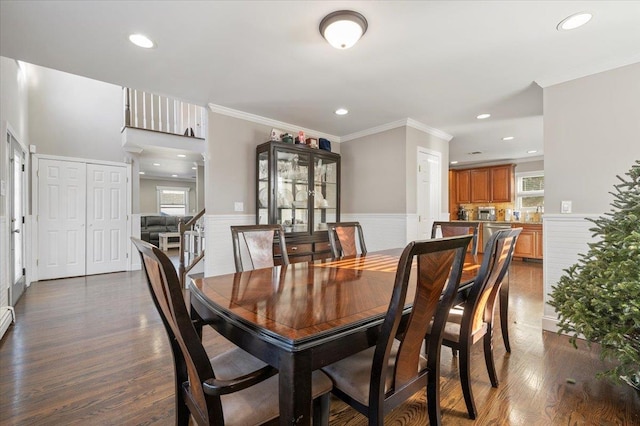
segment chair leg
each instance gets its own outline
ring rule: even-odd
[[[511,274],[507,273],[507,278],[506,283],[503,283],[500,289],[500,316],[501,328],[503,340],[507,353],[511,353],[509,338],[508,325],[508,315],[509,293],[509,287],[510,275]]]
[[[440,426],[441,424],[440,390],[439,375],[439,365],[432,370],[429,371],[426,391],[428,415],[429,415],[429,426]]]
[[[471,388],[470,365],[470,346],[467,341],[467,344],[463,344],[460,349],[459,366],[461,384],[465,401],[470,419],[475,419],[477,415],[475,404],[473,397]]]
[[[494,388],[498,387],[498,381],[495,366],[493,354],[492,341],[492,330],[490,325],[489,329],[483,338],[484,353],[485,361],[488,373],[491,383]]]
[[[313,413],[313,425],[318,426],[329,426],[330,402],[330,392],[327,393],[318,397],[313,400],[313,405],[312,409]]]

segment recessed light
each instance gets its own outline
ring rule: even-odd
[[[193,166],[195,167],[192,167],[192,170],[197,170],[197,167]]]
[[[529,154],[533,154],[539,152],[536,150],[530,150],[526,152]]]
[[[184,154],[177,154],[177,157],[182,158],[186,158],[186,155]]]
[[[458,161],[451,161],[450,164],[458,164]]]
[[[487,113],[484,113],[479,115],[475,118],[480,119],[485,119],[491,117],[491,114]]]
[[[132,34],[129,36],[129,40],[134,44],[139,47],[149,49],[155,47],[155,43],[150,39],[144,35],[140,34]]]
[[[503,137],[502,140],[505,141],[509,141],[514,139],[514,136],[506,136],[508,137]]]
[[[178,175],[177,174],[173,174],[170,176],[174,177],[178,177]]]
[[[139,175],[143,175],[146,173],[144,171],[140,171],[139,174]]]
[[[162,164],[158,163],[153,163],[153,166],[159,166]]]
[[[593,14],[586,12],[581,12],[572,15],[566,18],[559,23],[556,28],[560,31],[565,31],[575,29],[585,24],[591,20]]]
[[[340,108],[335,111],[336,116],[337,115],[344,115],[348,114],[349,111],[347,109],[343,108]]]

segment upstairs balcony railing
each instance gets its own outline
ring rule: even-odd
[[[159,95],[123,87],[124,111],[124,119],[125,127],[129,127],[200,138],[206,138],[206,111],[204,107]]]

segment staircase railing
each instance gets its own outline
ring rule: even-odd
[[[189,259],[189,263],[185,266],[186,248],[186,244],[185,233],[188,231],[194,231],[194,228],[199,219],[204,216],[205,210],[203,209],[191,219],[185,223],[181,219],[178,223],[178,229],[180,236],[179,265],[178,274],[182,288],[185,288],[186,282],[186,274],[204,257],[205,251],[202,244],[204,240],[203,233],[199,238],[200,249],[198,253],[195,257]],[[205,232],[199,230],[197,232]]]
[[[124,121],[125,127],[129,127],[200,138],[206,138],[206,117],[207,113],[204,107],[175,99],[129,88],[123,87],[124,115]]]

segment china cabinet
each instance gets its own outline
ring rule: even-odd
[[[287,250],[291,262],[330,257],[330,248],[328,242],[327,223],[340,221],[340,154],[312,148],[305,145],[297,145],[273,141],[260,144],[256,149],[256,174],[257,178],[256,197],[256,224],[281,224],[286,234]]]

